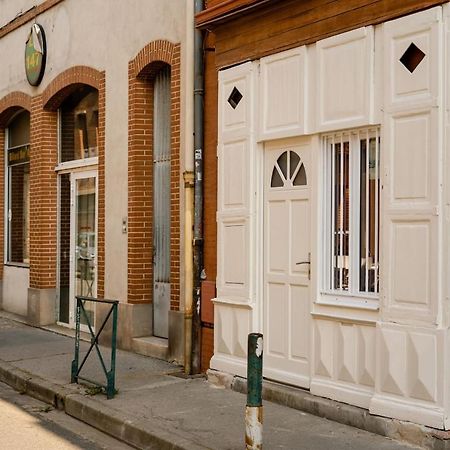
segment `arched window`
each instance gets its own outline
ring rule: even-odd
[[[29,229],[30,219],[29,215],[30,193],[30,166],[29,153],[30,131],[30,115],[28,111],[23,110],[16,115],[10,122],[7,129],[7,209],[8,213],[7,228],[7,262],[11,264],[29,264]]]
[[[294,151],[285,151],[280,156],[274,166],[271,179],[271,188],[306,186],[307,182],[306,172],[299,155]]]

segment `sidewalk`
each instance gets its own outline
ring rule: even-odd
[[[88,395],[89,390],[82,386],[70,384],[70,370],[74,347],[74,342],[72,338],[19,323],[0,314],[0,380],[23,392],[53,404],[71,415],[139,448],[164,449],[243,449],[245,396],[232,390],[216,388],[203,378],[185,379],[175,376],[182,368],[166,362],[122,351],[117,353],[116,386],[119,392],[114,399],[108,401],[103,394]],[[296,410],[265,401],[264,406],[264,449],[353,449],[357,450],[410,449],[414,447]],[[85,374],[104,382],[99,367],[91,362]],[[81,349],[86,351],[88,347],[84,342]],[[92,354],[89,359],[96,360],[96,355]]]

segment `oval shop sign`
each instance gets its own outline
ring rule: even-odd
[[[26,44],[25,55],[25,69],[28,82],[33,86],[38,86],[43,77],[46,63],[46,42],[44,30],[42,26],[36,23],[32,25]]]

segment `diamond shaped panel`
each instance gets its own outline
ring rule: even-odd
[[[236,108],[242,99],[243,97],[242,93],[235,87],[234,87],[229,97],[228,98],[228,102],[234,110]]]
[[[422,61],[425,58],[426,54],[419,48],[413,43],[411,43],[400,59],[400,61],[405,67],[409,72],[413,73],[417,67]]]

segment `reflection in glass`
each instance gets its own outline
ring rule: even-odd
[[[96,204],[95,177],[76,180],[75,218],[76,222],[75,227],[76,231],[75,244],[75,296],[79,296],[96,297],[95,287],[96,273],[95,267],[96,249]],[[92,326],[93,325],[94,307],[93,303],[88,302],[85,306]],[[83,314],[81,316],[81,323],[86,324]]]
[[[98,126],[99,122],[98,109],[98,91],[87,86],[82,86],[66,99],[62,105],[60,110],[61,114],[61,120],[60,127],[61,131],[60,140],[60,162],[64,162],[88,158],[98,156]]]
[[[8,191],[8,237],[7,260],[10,263],[29,264],[29,254],[30,242],[29,238],[30,220],[30,164],[29,155],[30,123],[30,114],[26,111],[22,111],[11,121],[8,127],[7,157]]]
[[[361,140],[360,145],[360,247],[359,251],[360,257],[360,271],[359,276],[360,286],[359,290],[362,292],[378,292],[378,249],[379,224],[377,212],[379,209],[380,188],[379,177],[379,165],[376,138]]]
[[[334,144],[332,150],[334,155],[333,162],[334,171],[333,172],[333,222],[334,232],[332,237],[333,259],[333,266],[332,289],[348,290],[349,286],[349,233],[350,217],[349,202],[350,194],[349,165],[349,142],[340,142]]]
[[[70,239],[70,197],[71,191],[70,174],[66,173],[59,176],[59,287],[59,321],[68,324],[69,322],[70,300]]]

